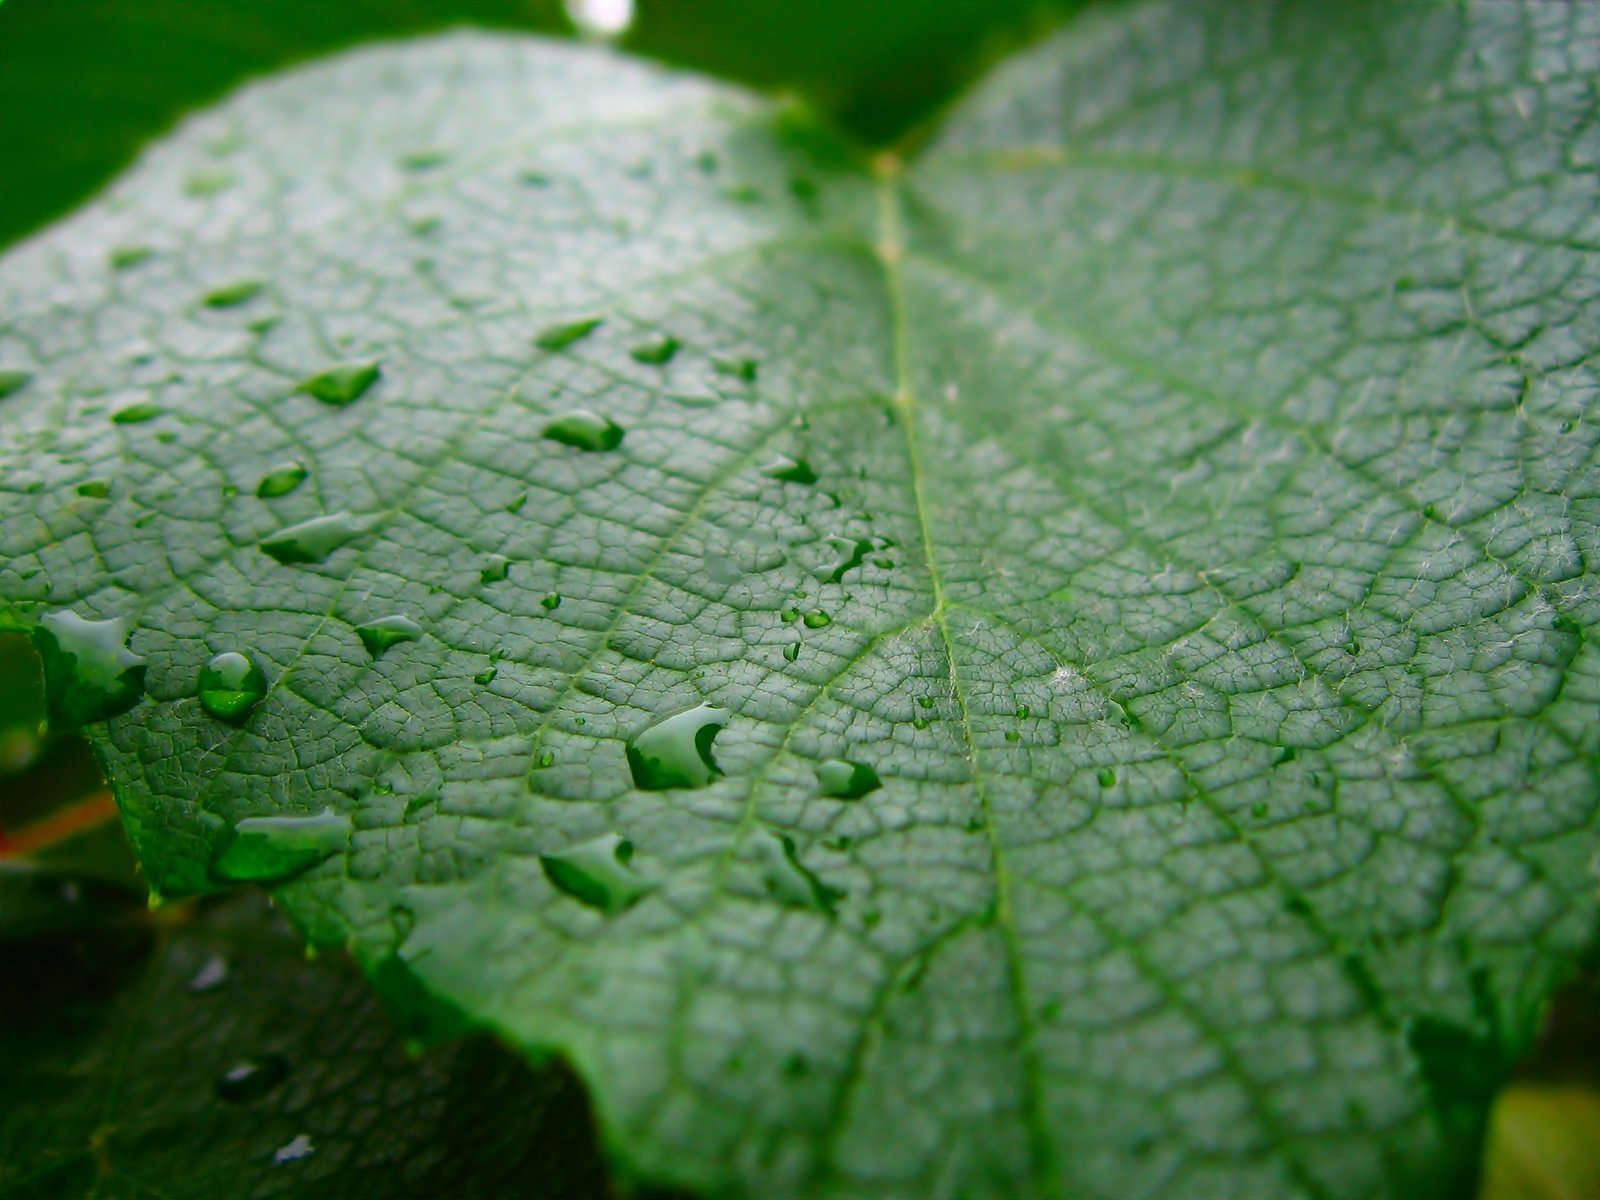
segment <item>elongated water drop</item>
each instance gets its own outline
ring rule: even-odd
[[[498,667],[494,665],[490,666],[474,675],[473,679],[475,683],[481,686],[486,686],[494,681],[498,673]]]
[[[654,724],[640,734],[627,746],[626,755],[635,785],[646,790],[704,786],[723,774],[711,754],[712,743],[718,732],[728,724],[730,715],[726,709],[708,704],[702,704],[674,714]]]
[[[289,878],[344,850],[349,842],[351,823],[347,816],[325,809],[319,814],[246,818],[234,825],[233,836],[212,863],[212,872],[218,879],[229,882],[254,883],[278,881]]]
[[[844,893],[825,884],[799,861],[794,844],[788,837],[761,830],[750,837],[751,849],[760,867],[763,884],[769,895],[789,906],[810,909],[831,917]]]
[[[143,245],[128,245],[113,248],[108,255],[108,263],[113,270],[120,271],[127,270],[146,262],[155,254],[151,247]]]
[[[211,715],[231,724],[244,724],[253,708],[266,696],[267,682],[263,671],[244,654],[236,652],[224,652],[211,659],[199,674],[198,696],[201,706]]]
[[[379,360],[353,360],[335,364],[301,381],[296,389],[328,404],[338,406],[351,404],[367,392],[377,381],[382,373]]]
[[[842,759],[830,759],[817,764],[816,772],[820,788],[824,795],[842,799],[858,799],[881,787],[881,781],[877,773],[871,766]]]
[[[553,352],[563,350],[588,336],[603,323],[603,318],[596,316],[588,316],[569,321],[551,325],[543,329],[535,336],[535,345],[542,350]]]
[[[783,651],[783,656],[785,660],[791,663],[795,662],[799,655],[801,647],[801,642],[791,642],[784,646]]]
[[[336,550],[364,532],[364,525],[347,512],[338,512],[307,520],[285,528],[260,543],[261,550],[283,564],[301,564],[320,563]]]
[[[681,342],[669,335],[661,335],[632,348],[629,352],[631,357],[637,362],[648,365],[665,365],[673,359],[681,348]]]
[[[652,883],[630,866],[633,850],[631,842],[615,833],[609,833],[557,853],[541,856],[540,862],[546,876],[555,887],[583,903],[609,913],[616,913],[628,908],[652,888]]]
[[[101,479],[86,481],[77,485],[75,489],[76,493],[82,497],[96,499],[105,499],[109,494],[111,482]]]
[[[485,584],[500,582],[507,579],[511,561],[508,557],[497,554],[490,554],[488,558],[486,564],[480,571],[480,581]]]
[[[258,483],[255,494],[260,498],[274,498],[291,493],[306,479],[308,473],[306,468],[301,462],[285,462],[273,467]]]
[[[759,365],[757,360],[751,358],[716,356],[711,359],[713,369],[720,374],[741,380],[746,383],[754,383],[758,376]]]
[[[795,458],[780,453],[760,468],[761,473],[769,477],[783,481],[805,485],[815,484],[818,477],[815,471],[805,459]]]
[[[216,309],[224,309],[240,306],[250,301],[262,292],[264,286],[259,280],[240,280],[216,289],[206,294],[202,301],[205,306]]]
[[[223,1073],[216,1082],[216,1091],[219,1098],[232,1103],[244,1103],[263,1097],[289,1075],[290,1065],[287,1059],[277,1054],[267,1054],[241,1061]]]
[[[160,406],[152,402],[138,402],[119,409],[112,413],[110,419],[114,424],[123,425],[146,423],[162,415],[165,410]]]
[[[817,577],[828,582],[840,583],[847,572],[860,566],[866,554],[875,549],[874,542],[835,535],[827,538],[827,544],[835,550],[836,554],[834,561],[818,569],[816,573]]]
[[[592,452],[614,450],[623,440],[625,431],[609,419],[586,409],[577,409],[553,418],[542,429],[542,437],[582,450]]]
[[[110,718],[132,708],[144,695],[146,661],[125,647],[133,625],[126,617],[92,621],[67,610],[44,615],[31,636],[42,660],[48,703],[52,720],[70,727]]]
[[[356,631],[366,649],[374,659],[381,658],[386,651],[396,644],[416,640],[422,636],[423,630],[416,622],[402,614],[393,614],[380,617],[356,626]]]
[[[0,369],[0,400],[20,391],[33,379],[32,373],[24,370],[16,369]]]

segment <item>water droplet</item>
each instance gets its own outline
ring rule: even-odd
[[[720,374],[741,380],[746,383],[754,383],[758,377],[759,365],[758,361],[750,358],[715,356],[711,359],[712,368]]]
[[[260,498],[275,498],[292,492],[306,479],[308,473],[306,468],[301,462],[286,462],[274,466],[260,481],[255,491],[256,496]]]
[[[357,634],[372,658],[381,658],[388,649],[399,643],[417,640],[422,636],[423,630],[416,622],[402,614],[392,614],[371,620],[355,627]]]
[[[262,669],[241,652],[224,652],[212,658],[199,674],[198,695],[201,706],[211,715],[231,724],[243,724],[253,709],[267,694],[267,682]]]
[[[625,430],[607,418],[585,409],[576,409],[556,417],[543,426],[542,437],[585,451],[610,451],[621,445]]]
[[[834,535],[825,540],[836,552],[835,561],[820,568],[815,572],[818,578],[828,582],[840,583],[847,572],[860,566],[866,554],[876,548],[873,542]]]
[[[144,423],[161,416],[165,410],[154,402],[138,402],[118,410],[111,415],[110,419],[113,423],[121,425]]]
[[[204,994],[218,990],[226,983],[229,975],[229,966],[226,959],[219,955],[210,955],[185,985],[187,991],[194,994]]]
[[[473,677],[475,683],[481,686],[485,686],[493,682],[498,673],[498,666],[491,665],[478,673]]]
[[[218,309],[232,308],[245,304],[262,292],[264,285],[258,280],[240,280],[219,288],[205,295],[202,302],[207,307]]]
[[[33,376],[31,372],[18,369],[0,369],[0,400],[21,391],[32,380]]]
[[[273,1160],[275,1165],[284,1165],[310,1157],[315,1151],[315,1147],[309,1135],[305,1134],[298,1134],[288,1143],[274,1151]]]
[[[505,511],[513,515],[520,512],[527,502],[528,497],[528,493],[524,491],[520,493],[510,502],[505,507]]]
[[[812,610],[805,613],[803,617],[803,624],[809,629],[819,629],[831,625],[832,619],[828,613],[822,610]]]
[[[234,825],[233,836],[212,863],[212,872],[218,879],[229,882],[262,883],[287,879],[344,850],[350,837],[351,823],[347,816],[325,809],[319,814],[246,818]]]
[[[405,153],[399,158],[398,163],[401,169],[408,172],[425,172],[436,168],[448,161],[449,156],[447,152],[434,148],[424,148]]]
[[[489,584],[506,580],[512,560],[503,555],[493,554],[488,556],[487,564],[480,570],[480,579],[483,584]]]
[[[918,717],[913,719],[911,723],[916,730],[926,730],[929,726],[929,721],[925,718]]]
[[[827,796],[851,800],[858,799],[881,787],[881,781],[876,771],[868,765],[841,759],[830,759],[817,764],[816,773],[822,793]]]
[[[791,663],[795,662],[799,655],[801,647],[801,643],[797,642],[792,642],[784,646],[782,654],[785,660]]]
[[[644,790],[705,786],[723,774],[711,755],[712,743],[718,732],[728,724],[730,715],[726,709],[708,704],[702,704],[674,714],[650,726],[627,745],[626,754],[635,785]]]
[[[217,170],[207,170],[193,173],[184,181],[183,190],[190,197],[203,197],[213,195],[226,189],[234,183],[234,176],[227,171]]]
[[[143,263],[153,256],[154,252],[151,247],[140,245],[130,245],[115,248],[108,254],[108,262],[112,269],[118,271],[130,269]]]
[[[781,621],[786,622],[791,622],[800,618],[800,612],[797,608],[787,607],[780,611],[779,616]]]
[[[1025,720],[1029,718],[1031,714],[1031,708],[1026,704],[1022,704],[1017,707],[1015,715],[1020,720]]]
[[[267,1054],[243,1060],[223,1073],[216,1081],[216,1092],[220,1099],[233,1103],[245,1103],[261,1098],[283,1081],[289,1073],[290,1065],[286,1058],[278,1054]]]
[[[541,856],[540,861],[546,876],[554,887],[583,903],[612,915],[628,908],[652,888],[653,884],[630,866],[633,850],[632,842],[614,833],[608,833],[558,853]]]
[[[1273,764],[1275,766],[1292,761],[1297,757],[1297,748],[1293,746],[1278,747],[1274,757]]]
[[[1251,814],[1254,818],[1259,819],[1265,818],[1269,813],[1269,805],[1265,802],[1258,801],[1252,804],[1251,809]]]
[[[539,754],[535,760],[535,767],[542,769],[547,769],[555,764],[556,758],[554,750],[546,749]]]
[[[368,391],[382,374],[379,360],[353,360],[335,364],[301,381],[295,389],[333,406],[343,406],[353,403]]]
[[[632,348],[629,353],[634,360],[642,364],[651,365],[664,365],[672,360],[681,348],[681,342],[669,335],[660,335],[648,341]]]
[[[606,39],[619,37],[629,29],[634,19],[635,0],[566,0],[565,5],[567,15],[579,32],[587,36]]]
[[[806,460],[779,454],[760,468],[761,473],[769,477],[787,482],[806,485],[814,484],[818,477],[815,471]]]
[[[917,703],[921,708],[928,709],[932,709],[935,705],[936,701],[932,696],[924,695],[917,697]]]
[[[1102,767],[1097,772],[1097,781],[1102,788],[1109,788],[1115,785],[1116,781],[1116,773],[1112,768],[1106,767]]]
[[[793,842],[789,838],[763,830],[751,836],[750,844],[761,868],[762,881],[768,894],[786,905],[814,910],[832,917],[837,903],[844,893],[826,885],[812,872],[799,862]]]
[[[1011,742],[1016,742],[1020,740],[1020,733],[1015,730],[1008,730],[1005,734],[1006,741]]]
[[[224,499],[229,500],[236,499],[239,495],[239,489],[235,486],[231,484],[224,484],[221,490],[221,493]]]
[[[603,323],[603,318],[598,316],[588,316],[546,327],[535,336],[535,346],[546,351],[560,351],[576,343],[589,335]]]
[[[562,597],[556,593],[549,593],[542,598],[539,603],[542,607],[548,611],[552,611],[558,608],[562,601]]]
[[[110,488],[109,480],[89,480],[77,485],[75,489],[76,493],[82,497],[94,499],[104,499],[108,496]]]
[[[347,512],[343,511],[315,518],[287,527],[260,543],[261,549],[280,563],[289,564],[320,563],[336,550],[365,531],[364,525]]]
[[[41,658],[52,720],[70,727],[107,719],[133,707],[143,697],[146,668],[145,660],[125,647],[133,623],[125,618],[91,620],[65,610],[43,616],[31,635]]]

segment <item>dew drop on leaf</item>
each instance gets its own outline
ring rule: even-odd
[[[285,462],[272,467],[258,484],[255,493],[258,498],[274,498],[288,494],[296,489],[307,477],[308,471],[301,462]]]
[[[80,496],[93,499],[105,499],[109,495],[110,487],[109,481],[100,479],[86,481],[77,485],[75,491]]]
[[[542,597],[539,603],[546,611],[552,611],[558,608],[562,601],[562,597],[557,593],[550,593]]]
[[[875,548],[873,543],[867,540],[853,539],[833,534],[825,540],[835,550],[835,561],[816,570],[817,577],[827,582],[840,583],[847,572],[860,566],[866,554]]]
[[[307,564],[323,562],[328,556],[364,531],[364,525],[347,512],[336,512],[288,526],[260,543],[261,550],[282,564]]]
[[[241,1061],[221,1074],[216,1081],[216,1094],[222,1099],[231,1103],[246,1103],[261,1098],[283,1081],[289,1073],[290,1065],[286,1058],[278,1054],[266,1054]]]
[[[801,643],[797,642],[792,642],[784,646],[782,654],[785,660],[792,663],[796,661],[799,655],[801,647]]]
[[[791,607],[787,607],[779,611],[779,616],[781,621],[786,623],[794,621],[800,618],[800,613],[799,609]]]
[[[712,756],[711,747],[717,733],[729,723],[729,710],[709,704],[701,704],[660,720],[635,737],[627,746],[626,755],[635,785],[646,790],[705,786],[723,774]]]
[[[481,686],[485,686],[493,682],[498,673],[498,668],[492,665],[477,674],[473,677],[475,683]]]
[[[759,365],[756,359],[749,358],[716,356],[711,359],[712,367],[717,373],[737,379],[747,383],[754,383],[758,377]]]
[[[214,876],[226,882],[255,883],[278,881],[292,877],[346,848],[351,830],[350,818],[329,809],[316,814],[246,818],[234,825],[233,834],[213,861],[211,869]]]
[[[153,402],[138,402],[115,411],[109,419],[115,424],[124,425],[145,423],[163,415],[164,409]]]
[[[619,912],[629,907],[654,886],[630,866],[633,850],[631,842],[615,833],[609,833],[556,853],[541,856],[540,861],[546,876],[553,886],[582,903],[609,913]]]
[[[480,579],[483,584],[488,584],[507,580],[511,560],[505,556],[497,554],[493,554],[488,557],[486,565],[480,570]]]
[[[815,471],[806,460],[779,454],[760,468],[762,474],[781,481],[807,485],[815,484],[818,477]]]
[[[842,799],[858,799],[881,787],[881,781],[877,773],[871,766],[842,759],[830,759],[817,764],[816,773],[820,788],[824,795]]]
[[[264,286],[259,280],[240,280],[211,291],[204,296],[202,302],[205,306],[216,309],[223,309],[237,307],[247,303],[262,292]]]
[[[19,369],[0,369],[0,400],[20,391],[33,379],[31,372]]]
[[[379,658],[391,647],[402,642],[413,641],[421,637],[424,630],[416,622],[402,614],[392,614],[377,618],[356,626],[356,631],[366,649],[374,659]]]
[[[588,336],[603,323],[603,318],[596,316],[588,316],[546,327],[535,336],[535,345],[540,349],[553,352],[563,350]]]
[[[770,896],[789,906],[809,909],[831,916],[844,893],[825,884],[811,871],[800,863],[792,839],[761,829],[750,837],[751,850],[759,865],[764,888]]]
[[[145,262],[153,256],[154,252],[150,247],[142,245],[127,245],[112,249],[108,256],[108,263],[113,270],[119,271],[128,270]]]
[[[576,409],[553,418],[542,429],[542,437],[582,450],[592,452],[613,450],[622,443],[624,430],[609,419],[586,409]]]
[[[936,702],[933,697],[927,695],[917,696],[917,704],[924,709],[932,709]]]
[[[806,612],[803,617],[803,623],[807,628],[818,629],[828,626],[832,621],[831,615],[820,609]]]
[[[48,702],[52,719],[70,727],[106,719],[132,708],[144,695],[146,661],[125,647],[133,623],[127,618],[92,620],[68,611],[59,611],[43,616],[31,635],[42,660]]]
[[[301,381],[295,389],[330,405],[341,406],[351,404],[367,392],[380,377],[382,368],[377,360],[354,360],[335,364]]]
[[[633,347],[629,352],[631,357],[639,363],[649,365],[665,365],[675,357],[681,348],[681,342],[669,335],[661,335]]]
[[[266,694],[267,684],[263,670],[244,654],[230,651],[216,655],[200,671],[198,683],[198,696],[201,706],[211,715],[230,724],[242,724]]]
[[[1097,772],[1097,780],[1101,788],[1109,788],[1115,785],[1116,781],[1116,773],[1111,767],[1102,767]]]

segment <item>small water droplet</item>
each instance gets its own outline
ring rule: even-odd
[[[1097,772],[1097,781],[1102,788],[1109,788],[1115,785],[1116,781],[1116,773],[1111,767],[1102,767]]]
[[[712,368],[720,374],[741,380],[746,383],[754,383],[758,377],[759,367],[758,361],[751,358],[724,356],[712,356],[711,361]]]
[[[1015,743],[1020,740],[1020,733],[1015,730],[1008,730],[1005,734],[1006,741]]]
[[[0,400],[8,397],[20,391],[30,383],[33,377],[32,373],[21,369],[0,369]]]
[[[1293,746],[1284,746],[1278,748],[1274,756],[1273,765],[1275,766],[1292,761],[1297,757],[1297,748]]]
[[[623,440],[625,431],[609,419],[586,409],[576,409],[556,417],[543,426],[542,437],[582,450],[593,452],[614,450]]]
[[[1265,802],[1258,801],[1252,804],[1251,809],[1251,814],[1254,818],[1259,819],[1265,818],[1269,813],[1269,805]]]
[[[819,629],[830,625],[832,621],[831,615],[821,609],[806,612],[803,617],[803,624],[809,629]]]
[[[842,759],[830,759],[817,764],[816,773],[822,793],[827,796],[852,800],[858,799],[881,787],[881,779],[871,766]]]
[[[806,460],[779,454],[760,468],[761,473],[769,477],[782,481],[805,485],[815,484],[818,477],[814,470]]]
[[[540,856],[540,861],[547,878],[554,887],[583,903],[612,915],[628,908],[652,888],[653,884],[630,866],[634,847],[628,840],[614,833],[609,833],[554,854]]]
[[[779,616],[781,621],[786,623],[794,621],[800,618],[800,609],[792,607],[786,607],[780,611]]]
[[[65,610],[43,615],[31,636],[40,655],[52,720],[70,727],[111,718],[135,706],[144,694],[146,661],[125,647],[133,625],[126,617],[94,621]]]
[[[244,883],[263,883],[287,879],[344,850],[350,838],[351,822],[347,816],[325,809],[318,814],[245,818],[233,827],[233,836],[212,863],[212,873],[221,881]]]
[[[493,682],[498,673],[498,666],[491,665],[478,673],[473,677],[475,683],[481,686],[485,686]]]
[[[1017,707],[1015,715],[1020,720],[1025,720],[1029,718],[1031,714],[1031,708],[1026,704],[1022,704]]]
[[[284,1165],[302,1160],[311,1156],[315,1151],[315,1147],[309,1135],[305,1134],[298,1134],[288,1143],[274,1151],[273,1160],[275,1165]]]
[[[123,425],[144,423],[161,416],[165,410],[160,406],[152,402],[138,402],[115,411],[110,418],[113,423]]]
[[[836,552],[835,561],[820,568],[815,572],[818,578],[827,582],[840,583],[847,572],[860,566],[866,554],[876,548],[871,541],[832,535],[825,540]]]
[[[415,173],[430,171],[444,164],[449,158],[448,152],[435,148],[423,148],[408,152],[400,156],[398,164],[402,170]]]
[[[929,726],[929,722],[926,718],[916,717],[910,722],[915,730],[926,730]]]
[[[551,767],[555,764],[556,758],[554,750],[550,749],[545,749],[535,758],[535,766],[540,769],[546,769]]]
[[[931,709],[935,706],[936,700],[931,696],[923,695],[917,697],[917,704],[924,709]]]
[[[216,1092],[220,1099],[233,1103],[245,1103],[261,1098],[283,1081],[289,1073],[290,1063],[280,1054],[267,1054],[243,1060],[227,1070],[216,1080]]]
[[[381,374],[381,363],[377,360],[353,360],[335,364],[301,381],[295,390],[312,396],[325,403],[336,406],[348,405],[360,398],[377,382]]]
[[[202,302],[205,306],[216,309],[223,309],[243,306],[262,292],[264,286],[259,280],[239,280],[207,293],[203,298]]]
[[[229,974],[229,966],[226,959],[215,954],[208,957],[196,972],[189,979],[185,985],[187,991],[194,994],[203,994],[216,991],[226,984]]]
[[[308,475],[306,467],[301,462],[286,462],[274,466],[260,481],[255,491],[256,496],[260,498],[274,498],[288,494],[298,488]]]
[[[723,774],[711,754],[712,743],[718,732],[729,723],[729,710],[708,704],[702,704],[678,712],[650,726],[627,744],[626,755],[635,785],[644,790],[705,786]]]
[[[145,262],[153,256],[154,252],[151,247],[142,245],[130,245],[115,248],[108,254],[108,262],[112,269],[117,271],[128,270]]]
[[[639,363],[649,365],[665,365],[673,359],[681,348],[681,343],[674,337],[663,334],[632,348],[629,352],[631,357]]]
[[[486,564],[480,571],[480,579],[483,584],[490,584],[506,580],[512,560],[505,556],[491,553],[488,557]]]
[[[301,564],[320,563],[336,550],[364,532],[364,525],[347,512],[342,511],[314,518],[287,527],[260,543],[261,550],[282,564]]]
[[[402,614],[392,614],[371,620],[355,627],[360,639],[372,658],[381,658],[388,649],[399,643],[417,640],[423,635],[423,629],[416,622]]]
[[[750,845],[761,868],[762,881],[768,894],[786,905],[814,910],[831,917],[844,893],[825,884],[799,861],[793,842],[787,837],[762,830],[751,836]]]
[[[598,316],[588,316],[549,326],[540,331],[535,338],[535,345],[542,350],[554,352],[566,349],[589,335],[603,323],[603,318]]]
[[[224,652],[213,657],[199,673],[198,696],[201,706],[211,715],[230,724],[243,724],[253,709],[266,696],[267,684],[263,671],[244,654],[236,652]]]
[[[234,182],[234,177],[230,172],[219,170],[206,170],[196,172],[188,176],[183,185],[183,190],[188,196],[197,198],[213,195],[229,188]]]
[[[792,642],[784,646],[782,654],[785,660],[791,663],[795,662],[799,655],[801,647],[801,643],[797,642]]]
[[[556,593],[549,593],[542,598],[539,603],[542,607],[548,611],[552,611],[558,608],[562,601],[562,597]]]
[[[505,512],[512,514],[516,514],[520,512],[525,505],[528,498],[528,493],[524,491],[520,493],[511,501],[505,507]]]
[[[239,489],[235,486],[231,484],[224,484],[221,490],[222,497],[227,500],[236,499],[239,495]]]
[[[110,485],[109,481],[101,479],[86,481],[77,485],[75,489],[76,493],[82,497],[94,499],[105,499],[109,495]]]

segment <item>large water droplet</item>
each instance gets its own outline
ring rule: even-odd
[[[822,610],[812,610],[805,613],[802,619],[805,626],[812,629],[819,629],[830,625],[832,621],[831,615]]]
[[[814,910],[832,917],[838,900],[844,895],[843,891],[829,887],[799,861],[793,843],[788,837],[762,830],[751,836],[750,844],[761,869],[763,883],[769,895],[787,905]]]
[[[820,762],[815,770],[823,795],[843,799],[858,799],[881,787],[881,781],[877,773],[871,766],[842,759],[833,759]]]
[[[1116,773],[1111,767],[1103,767],[1097,770],[1097,783],[1103,788],[1109,788],[1115,785],[1116,781]]]
[[[552,592],[547,594],[541,598],[539,602],[541,607],[548,611],[553,611],[561,605],[562,601],[562,597],[557,593]]]
[[[480,571],[480,580],[483,584],[487,584],[504,581],[508,578],[509,568],[512,560],[505,556],[491,553],[488,557],[486,564]]]
[[[681,343],[674,337],[663,334],[632,348],[629,352],[631,357],[639,363],[649,365],[665,365],[673,359],[681,348]]]
[[[259,280],[240,280],[207,293],[203,298],[203,304],[208,307],[218,309],[233,308],[247,303],[262,292],[264,286]]]
[[[69,727],[107,719],[131,708],[143,697],[146,668],[145,660],[125,647],[133,623],[127,619],[91,620],[65,610],[44,615],[31,635],[42,661],[51,718]]]
[[[711,755],[712,743],[718,732],[728,724],[731,715],[726,709],[708,704],[701,704],[663,719],[642,732],[627,746],[626,754],[635,785],[647,791],[681,787],[703,787],[723,774]]]
[[[0,400],[19,391],[29,383],[33,377],[31,372],[18,369],[0,369]]]
[[[351,824],[347,816],[325,809],[319,814],[246,818],[234,825],[234,835],[213,862],[212,871],[217,878],[230,882],[253,883],[278,881],[291,877],[344,850],[349,840]]]
[[[603,318],[596,316],[588,316],[546,327],[535,336],[535,345],[539,348],[548,351],[560,351],[576,343],[589,335],[603,323]]]
[[[212,658],[199,674],[198,695],[201,706],[214,717],[235,725],[244,724],[253,708],[266,696],[267,682],[262,669],[241,652],[224,652]]]
[[[306,479],[308,473],[306,468],[301,462],[286,462],[273,467],[259,482],[255,494],[260,498],[275,498],[292,492]]]
[[[555,417],[544,426],[541,436],[586,451],[610,451],[621,445],[625,430],[607,418],[585,409],[577,409]]]
[[[280,1054],[267,1054],[241,1061],[223,1073],[216,1081],[216,1091],[219,1098],[232,1103],[244,1103],[255,1100],[267,1094],[287,1077],[290,1067],[288,1060]]]
[[[783,656],[786,661],[792,663],[796,661],[799,655],[801,648],[801,642],[792,642],[785,645],[783,649]]]
[[[374,659],[379,658],[391,647],[402,642],[413,641],[421,637],[424,630],[415,622],[402,614],[393,614],[380,617],[356,626],[356,631],[366,649]]]
[[[825,540],[836,552],[835,560],[817,570],[816,574],[818,578],[829,582],[840,583],[847,572],[860,566],[866,555],[875,548],[874,542],[834,535]]]
[[[353,403],[369,390],[380,377],[381,367],[378,360],[361,360],[338,363],[301,381],[296,390],[310,395],[330,405],[341,406]]]
[[[806,485],[814,484],[819,476],[805,459],[795,458],[780,453],[760,468],[761,473],[769,477],[783,481]]]
[[[629,866],[634,848],[629,841],[613,832],[553,854],[541,856],[541,866],[552,885],[581,902],[609,913],[616,913],[630,906],[652,888],[652,883]]]
[[[260,543],[261,549],[280,563],[289,564],[320,563],[336,550],[362,533],[365,527],[348,512],[338,512],[307,520],[285,528]]]

